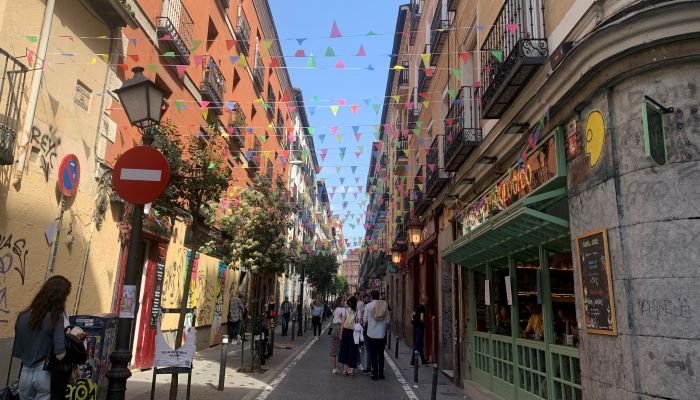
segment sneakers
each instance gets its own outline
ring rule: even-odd
[[[332,373],[335,374],[333,375],[338,374],[338,371],[335,367],[332,371]]]

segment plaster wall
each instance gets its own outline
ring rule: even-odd
[[[608,229],[618,336],[604,336],[582,332],[581,347],[582,380],[585,398],[596,399],[610,398],[635,399],[639,397],[685,399],[695,398],[700,388],[696,367],[700,362],[700,325],[697,313],[700,301],[697,289],[700,279],[696,263],[700,256],[695,242],[700,232],[700,212],[695,204],[700,196],[700,119],[698,97],[700,63],[690,61],[677,65],[653,68],[617,83],[590,99],[591,103],[580,114],[584,119],[594,109],[601,110],[606,122],[605,139],[601,160],[593,166],[585,154],[572,161],[569,166],[570,213],[573,246],[576,238],[586,232],[603,227]],[[645,94],[675,111],[664,116],[668,148],[668,164],[660,166],[644,155],[641,104]],[[581,304],[580,274],[577,273],[577,304]]]

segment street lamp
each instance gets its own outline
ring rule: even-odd
[[[132,70],[135,76],[124,82],[119,89],[115,90],[131,124],[139,129],[144,136],[145,145],[150,143],[145,138],[150,135],[145,131],[160,123],[163,111],[164,92],[144,76],[142,67],[136,67]],[[119,317],[116,346],[110,357],[111,367],[106,375],[109,379],[107,400],[124,400],[127,380],[131,375],[128,365],[132,356],[130,347],[133,321],[138,311],[138,298],[134,298],[133,312]],[[132,226],[128,250],[127,261],[122,289],[127,288],[133,289],[133,295],[138,296],[139,291],[135,289],[140,281],[141,274],[140,270],[141,260],[139,259],[144,209],[144,204],[133,204]]]
[[[301,263],[301,278],[300,289],[300,311],[298,317],[299,323],[298,325],[297,336],[302,336],[303,328],[302,320],[303,316],[304,304],[304,291],[305,269],[305,264],[308,257],[308,252],[303,249],[300,255]]]
[[[399,265],[401,261],[401,258],[402,248],[396,244],[391,248],[391,258],[393,263],[397,265]]]
[[[419,245],[422,239],[422,233],[423,225],[416,219],[408,224],[407,228],[408,234],[408,239],[412,246],[413,245],[414,249]]]

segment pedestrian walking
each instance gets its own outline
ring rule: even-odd
[[[331,338],[331,344],[330,355],[332,362],[332,374],[338,374],[337,363],[341,338],[343,317],[345,316],[346,310],[343,306],[343,302],[344,298],[341,296],[335,300],[332,313],[333,317],[332,323],[329,329],[329,334]]]
[[[244,315],[244,306],[243,302],[241,298],[241,294],[238,290],[231,298],[229,304],[228,323],[227,325],[229,338],[233,341],[232,344],[237,344],[240,335],[241,329],[242,320]]]
[[[280,310],[282,314],[282,336],[287,336],[288,332],[289,322],[291,317],[292,305],[289,299],[286,295],[283,302],[281,303]]]
[[[424,350],[425,324],[427,319],[426,310],[426,304],[428,300],[427,296],[424,293],[421,297],[421,303],[416,308],[413,313],[411,321],[414,328],[414,346],[413,351],[419,353],[421,364],[426,365],[428,361],[425,359]],[[411,366],[414,366],[415,359],[412,356],[411,362]]]
[[[346,311],[342,319],[342,326],[340,348],[338,357],[338,361],[342,364],[344,364],[344,375],[352,377],[354,374],[354,369],[357,368],[359,356],[358,345],[355,339],[355,327],[357,320],[357,299],[354,297],[350,297],[347,302],[347,306]]]
[[[361,314],[359,314],[361,323],[363,323],[364,344],[362,347],[364,351],[364,360],[362,360],[363,374],[367,375],[371,374],[371,353],[372,349],[369,345],[367,330],[368,329],[366,319],[365,317],[366,313],[366,305],[371,302],[371,297],[369,293],[364,293],[362,300],[363,310]]]
[[[314,336],[315,340],[320,340],[321,330],[321,319],[324,309],[321,303],[319,298],[317,297],[313,302],[311,306],[312,323]]]
[[[384,300],[380,300],[380,294],[378,290],[373,290],[371,293],[372,300],[365,308],[364,320],[367,325],[367,333],[370,351],[372,380],[385,379],[384,370],[384,348],[386,344],[386,337],[387,325],[390,318],[387,302]]]
[[[27,308],[18,315],[15,326],[15,342],[12,356],[20,358],[23,364],[19,384],[19,395],[21,400],[48,400],[61,394],[56,392],[52,397],[52,381],[51,372],[44,366],[53,362],[62,362],[66,356],[65,332],[64,317],[66,300],[71,291],[71,284],[64,276],[53,276],[46,281]],[[65,385],[62,394],[65,398]]]

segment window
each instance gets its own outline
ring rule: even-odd
[[[644,147],[645,155],[650,158],[658,165],[664,165],[667,161],[667,149],[665,129],[663,115],[669,109],[664,109],[657,103],[645,97],[645,99],[641,106],[642,112],[644,139]]]
[[[82,81],[78,80],[76,85],[76,89],[74,99],[74,103],[85,111],[89,111],[90,102],[92,93],[92,90],[85,84]]]

